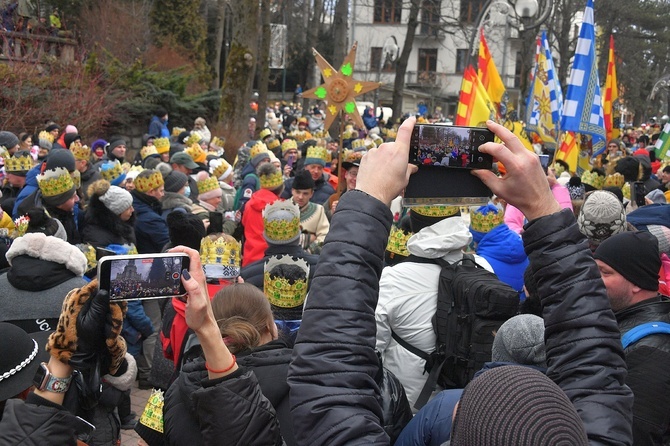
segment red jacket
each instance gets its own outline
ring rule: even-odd
[[[262,213],[267,204],[271,204],[279,198],[276,194],[266,189],[260,189],[253,193],[249,201],[246,203],[241,222],[244,228],[244,236],[243,253],[241,265],[243,267],[251,263],[264,257],[264,253],[267,248],[267,243],[263,235],[264,226],[262,217]]]

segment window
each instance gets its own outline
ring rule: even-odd
[[[370,66],[370,71],[377,72],[379,71],[380,65],[383,56],[381,47],[371,47]],[[390,62],[389,60],[385,60],[381,72],[394,72],[396,66],[395,62]]]
[[[516,55],[515,65],[514,84],[514,88],[520,88],[522,74],[523,60],[521,53],[522,52],[517,52]]]
[[[437,49],[424,49],[419,49],[418,64],[418,68],[417,70],[420,74],[426,72],[431,72],[433,73],[437,71]]]
[[[456,65],[455,72],[458,73],[462,73],[465,71],[468,52],[470,50],[464,49],[457,49],[456,52]]]
[[[436,36],[439,31],[440,16],[441,0],[423,0],[423,3],[421,11],[421,23],[420,34],[428,36]]]
[[[460,0],[460,18],[461,22],[466,23],[474,23],[484,6],[485,0]]]
[[[402,0],[374,0],[374,17],[373,19],[374,23],[400,23],[401,19],[402,5]]]

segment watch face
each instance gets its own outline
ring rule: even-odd
[[[36,388],[41,389],[44,383],[45,379],[49,373],[45,363],[41,363],[39,367],[37,369],[35,375],[33,379],[33,384]]]

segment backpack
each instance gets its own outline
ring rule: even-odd
[[[441,267],[438,289],[436,313],[432,320],[436,336],[436,350],[430,354],[413,347],[392,331],[392,337],[405,348],[426,361],[425,371],[430,374],[415,406],[418,410],[425,405],[437,384],[446,389],[453,388],[464,388],[478,370],[491,359],[492,346],[495,333],[504,322],[517,314],[519,305],[519,292],[499,280],[495,274],[488,271],[476,263],[472,255],[465,255],[462,259],[452,264],[440,259],[424,259],[412,256],[407,260],[422,263],[438,263]]]
[[[662,322],[647,322],[636,326],[627,332],[622,337],[622,345],[624,349],[635,343],[645,337],[654,334],[670,334],[670,323]]]
[[[240,202],[243,192],[244,188],[245,190],[244,184],[244,180],[251,176],[255,181],[255,189],[256,191],[260,189],[260,180],[258,176],[254,173],[250,173],[245,176],[242,184],[236,192],[234,199],[234,203],[233,208],[235,210],[239,210],[242,206]]]

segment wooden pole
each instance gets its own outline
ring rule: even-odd
[[[341,195],[345,189],[344,169],[342,165],[344,156],[343,139],[344,125],[345,121],[344,118],[345,114],[341,111],[339,115],[340,121],[339,141],[338,156],[338,196],[342,196]]]

